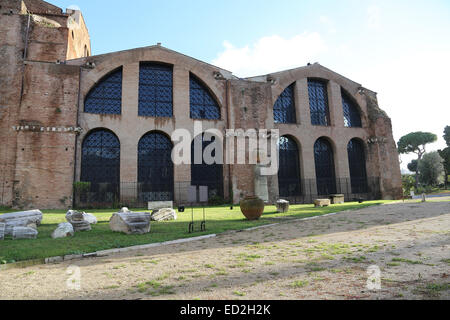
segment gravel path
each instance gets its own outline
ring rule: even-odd
[[[378,206],[305,221],[294,221],[253,231],[231,232],[214,238],[182,244],[166,246],[144,251],[138,251],[52,265],[37,266],[0,272],[0,299],[220,299],[432,299],[450,299],[450,202],[428,202],[424,203],[406,203]]]

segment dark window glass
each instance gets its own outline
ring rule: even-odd
[[[368,188],[367,184],[366,163],[364,148],[362,142],[357,139],[352,139],[348,145],[348,156],[350,171],[351,183],[352,189],[352,193],[366,193]]]
[[[82,147],[81,174],[81,181],[86,182],[91,182],[91,190],[93,190],[95,184],[110,184],[117,187],[120,181],[120,143],[117,137],[112,132],[105,130],[97,130],[87,135],[83,142]]]
[[[201,151],[203,156],[205,148],[215,141],[216,137],[212,135],[211,141],[206,141],[203,135],[199,135],[194,140],[191,145],[191,185],[196,186],[208,186],[208,194],[209,198],[216,196],[223,197],[223,165],[214,163],[210,165],[206,164],[202,155],[202,164],[195,164],[195,141],[201,140],[202,149]],[[212,156],[215,157],[215,152],[214,150]]]
[[[336,182],[334,162],[333,151],[330,143],[324,138],[319,138],[315,144],[314,149],[315,157],[316,179],[317,187],[319,195],[325,195],[336,194]]]
[[[301,195],[300,178],[300,172],[299,151],[296,142],[292,139],[288,137],[281,137],[278,142],[279,156],[279,167],[278,176],[279,192],[281,197],[288,197]]]
[[[139,82],[139,116],[162,117],[172,117],[173,113],[173,72],[172,67],[158,64],[143,63],[140,65]]]
[[[344,123],[346,127],[362,127],[361,118],[358,109],[351,99],[343,92],[342,93],[342,98],[344,117]]]
[[[319,80],[308,79],[308,88],[310,104],[311,122],[314,125],[318,125],[327,126],[330,124],[329,117],[328,94],[327,93],[327,83]]]
[[[208,90],[196,77],[191,74],[190,77],[190,117],[193,119],[201,119],[216,120],[220,119],[220,110],[219,106]]]
[[[96,114],[114,114],[119,115],[121,114],[122,94],[122,67],[120,69],[106,76],[97,84],[92,88],[86,97],[84,107],[84,112]]]
[[[294,93],[295,83],[284,90],[284,91],[277,100],[274,106],[274,119],[275,123],[296,123],[295,102]]]
[[[143,136],[139,142],[138,147],[138,169],[139,197],[141,202],[156,201],[173,201],[174,178],[173,174],[174,168],[171,156],[172,150],[172,141],[162,133],[152,132]]]

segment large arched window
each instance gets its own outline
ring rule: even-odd
[[[351,181],[352,193],[366,193],[368,188],[367,184],[366,161],[364,146],[362,142],[358,139],[352,139],[349,143],[347,148],[348,150],[348,157],[350,172]]]
[[[120,168],[120,144],[119,140],[115,134],[108,130],[100,129],[91,132],[85,138],[82,144],[81,175],[81,182],[91,182],[90,191],[91,195],[89,199],[85,199],[91,202],[98,203],[107,202],[111,203],[119,198]]]
[[[90,91],[85,98],[84,108],[84,112],[95,114],[110,114],[119,115],[121,114],[122,96],[122,68],[120,68],[115,71],[102,78]]]
[[[294,96],[295,82],[293,84],[286,88],[277,100],[274,106],[274,123],[296,123],[295,100]]]
[[[221,116],[219,106],[206,87],[199,79],[194,76],[195,75],[190,74],[190,117],[193,119],[219,120]]]
[[[331,144],[326,138],[321,138],[316,141],[314,147],[316,176],[317,190],[319,195],[328,195],[336,193],[336,182],[333,151]]]
[[[173,113],[173,68],[170,66],[154,63],[140,63],[139,82],[139,116],[160,117],[172,117]]]
[[[191,185],[196,186],[208,186],[208,194],[209,198],[216,196],[223,197],[223,168],[222,164],[207,164],[203,156],[205,149],[218,138],[214,136],[210,136],[211,139],[206,139],[205,135],[199,135],[191,142]],[[195,151],[201,152],[201,163],[196,163]],[[195,144],[201,146],[201,149],[195,150]],[[212,158],[216,157],[215,150],[211,154]],[[200,154],[198,154],[197,159],[200,159]]]
[[[330,125],[328,100],[327,85],[325,81],[314,79],[308,79],[308,88],[310,105],[311,121],[312,125],[319,125],[326,126]]]
[[[278,140],[279,160],[278,182],[279,186],[279,193],[281,197],[288,197],[297,196],[301,195],[300,176],[300,171],[299,150],[297,144],[293,139],[289,137],[283,136]]]
[[[173,146],[171,140],[167,136],[162,133],[156,132],[150,132],[143,136],[139,142],[138,147],[138,166],[139,198],[141,202],[156,201],[169,201],[173,200],[174,180],[174,168],[171,156]]]
[[[361,117],[357,107],[350,97],[343,91],[342,92],[342,100],[344,117],[344,121],[345,127],[362,127]]]

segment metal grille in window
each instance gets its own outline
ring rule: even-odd
[[[174,169],[171,157],[172,147],[172,143],[170,139],[161,133],[153,132],[147,134],[141,138],[138,147],[138,169],[139,197],[142,202],[153,201],[173,201],[174,179],[173,173]]]
[[[295,84],[291,84],[288,88],[287,87],[277,100],[274,106],[274,117],[275,123],[296,123],[295,103],[294,92]]]
[[[173,113],[173,72],[172,67],[156,64],[143,63],[140,65],[139,86],[139,116],[164,117],[172,117]]]
[[[84,107],[84,112],[96,114],[114,114],[119,115],[121,114],[122,94],[122,67],[120,69],[103,78],[97,85],[93,87],[86,97]]]
[[[204,85],[194,76],[190,74],[190,117],[193,119],[202,119],[215,120],[220,119],[220,109],[217,103]]]
[[[368,189],[366,167],[366,162],[364,148],[363,143],[356,139],[352,139],[348,145],[348,156],[350,171],[352,193],[366,193]]]
[[[91,133],[83,140],[82,151],[81,180],[85,182],[98,183],[118,183],[120,178],[119,176],[120,168],[120,144],[118,139],[112,132],[104,130],[99,130]]]
[[[330,122],[329,119],[329,109],[328,102],[327,85],[324,81],[314,80],[309,79],[308,82],[308,88],[310,104],[311,122],[313,125],[317,125],[328,126]]]
[[[362,127],[361,119],[360,114],[357,108],[351,99],[343,92],[342,93],[342,98],[344,117],[344,122],[346,127]]]
[[[278,173],[279,193],[281,197],[288,197],[301,195],[300,176],[300,172],[299,151],[296,143],[293,139],[286,137],[281,137],[278,143],[279,151],[279,169]]]
[[[209,165],[205,163],[205,159],[202,157],[202,164],[195,164],[195,141],[201,140],[202,149],[201,151],[203,156],[205,148],[215,141],[216,137],[212,136],[211,141],[206,141],[203,136],[199,135],[194,140],[191,145],[191,185],[198,186],[208,186],[208,190],[209,198],[216,196],[223,197],[223,166],[220,164],[213,164]],[[213,151],[211,155],[215,158],[215,151]]]
[[[317,187],[319,195],[328,195],[336,193],[336,181],[334,164],[334,160],[332,148],[329,142],[325,139],[321,138],[315,144],[314,149],[315,157],[316,179]]]

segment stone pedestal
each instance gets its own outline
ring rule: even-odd
[[[258,165],[255,165],[254,174],[254,180],[255,196],[256,196],[261,199],[266,203],[270,202],[269,201],[268,182],[268,177],[261,174],[261,170],[262,166],[260,164],[256,164]]]
[[[289,210],[290,202],[286,200],[281,199],[276,202],[277,213],[287,213]]]

